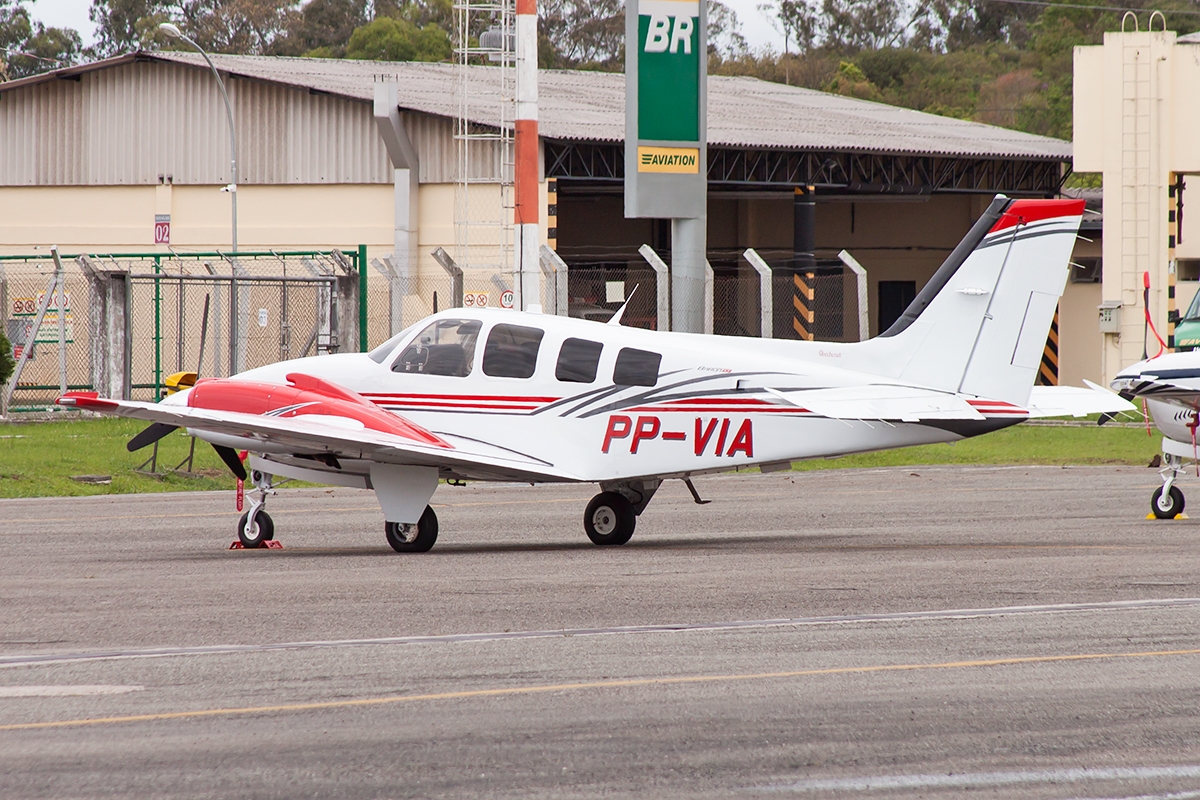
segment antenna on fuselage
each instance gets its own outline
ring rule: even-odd
[[[607,324],[620,326],[622,317],[630,301],[635,294],[640,284],[635,284],[635,285],[623,304],[611,318],[607,322]]]

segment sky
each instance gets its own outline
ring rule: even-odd
[[[80,33],[85,47],[95,41],[93,26],[87,16],[92,0],[34,0],[28,7],[34,19],[40,21],[48,27],[73,27]],[[783,47],[783,36],[773,29],[765,16],[757,10],[757,4],[762,0],[723,0],[737,15],[741,24],[742,32],[751,47],[757,50],[767,45],[780,52]]]

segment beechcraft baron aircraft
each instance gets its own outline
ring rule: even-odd
[[[741,338],[652,331],[534,313],[457,308],[433,315],[367,353],[303,358],[250,370],[229,379],[207,379],[156,404],[102,399],[91,393],[68,393],[61,404],[155,423],[130,443],[132,450],[179,428],[214,445],[236,474],[246,475],[235,451],[246,450],[255,491],[237,530],[244,547],[258,547],[273,536],[273,525],[264,508],[276,476],[373,489],[384,512],[386,539],[397,552],[426,552],[437,538],[437,518],[428,504],[441,479],[598,483],[601,489],[583,514],[586,533],[596,545],[624,545],[663,479],[683,479],[699,503],[691,477],[752,465],[783,469],[795,460],[955,440],[1007,427],[1031,417],[1127,410],[1133,406],[1105,390],[1032,387],[1067,270],[1084,202],[1073,200],[1013,200],[998,196],[897,322],[875,340],[850,344]]]
[[[1183,473],[1187,462],[1200,463],[1197,453],[1197,429],[1200,406],[1200,350],[1162,355],[1136,363],[1120,371],[1111,384],[1124,398],[1144,398],[1148,413],[1164,437],[1162,441],[1162,469],[1163,485],[1152,493],[1151,506],[1153,514],[1160,519],[1172,519],[1183,512],[1185,502],[1184,495],[1175,482]]]

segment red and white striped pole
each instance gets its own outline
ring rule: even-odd
[[[516,0],[516,108],[514,137],[515,161],[514,187],[515,197],[515,226],[517,273],[517,308],[523,310],[532,304],[540,304],[540,272],[538,264],[539,230],[539,185],[537,99],[537,0]]]

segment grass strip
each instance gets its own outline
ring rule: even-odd
[[[194,478],[168,473],[158,479],[133,472],[150,455],[150,447],[136,453],[128,453],[124,444],[146,425],[141,421],[110,418],[0,424],[0,498],[95,495],[196,490],[232,490],[235,481],[209,445],[196,441]],[[1088,426],[1084,427],[1022,425],[953,444],[937,444],[794,463],[795,470],[960,464],[969,465],[1123,465],[1144,466],[1160,449],[1160,435],[1147,436],[1144,428]],[[158,470],[175,466],[186,457],[191,439],[179,430],[160,441]],[[110,485],[83,484],[71,479],[71,475],[112,475]]]

